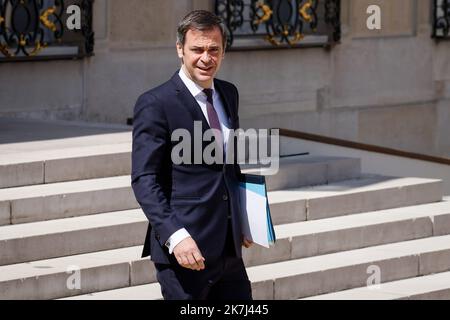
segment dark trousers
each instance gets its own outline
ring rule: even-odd
[[[195,271],[181,267],[177,262],[169,265],[165,264],[155,264],[157,274],[157,279],[161,286],[162,294],[165,300],[252,300],[251,286],[242,258],[237,258],[232,240],[231,226],[229,222],[226,242],[223,255],[218,261],[209,263],[205,260],[205,269],[201,271]]]

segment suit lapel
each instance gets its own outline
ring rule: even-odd
[[[230,125],[231,125],[232,129],[236,129],[236,124],[233,120],[237,118],[234,111],[235,109],[230,100],[230,98],[226,93],[224,89],[221,85],[219,81],[215,80],[214,81],[214,85],[215,87],[219,93],[226,111]]]
[[[192,116],[195,121],[202,121],[203,132],[210,129],[208,122],[203,113],[200,107],[195,99],[184,84],[178,74],[178,70],[171,79],[175,86],[176,94],[179,98],[184,106],[188,109]],[[236,129],[236,125],[235,120],[238,117],[235,113],[235,109],[234,102],[231,101],[231,97],[227,94],[224,88],[218,80],[214,80],[214,85],[219,94],[221,98],[231,125],[232,129]]]
[[[202,121],[202,129],[203,133],[210,128],[209,124],[196,100],[189,91],[182,81],[177,72],[172,78],[176,88],[176,94],[181,101],[181,104],[187,108],[193,117],[194,121]]]

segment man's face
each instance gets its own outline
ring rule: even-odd
[[[222,42],[222,35],[219,27],[214,27],[213,29],[201,31],[194,29],[189,30],[186,34],[184,47],[179,43],[177,43],[177,52],[183,63],[182,67],[189,78],[199,85],[204,88],[210,88],[215,75],[219,70],[224,54],[224,50]]]

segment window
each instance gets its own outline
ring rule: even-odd
[[[0,0],[0,62],[71,58],[82,58],[93,54],[94,36],[92,29],[92,8],[93,0]],[[72,23],[75,11],[66,12],[71,5],[76,5],[79,9],[80,26],[70,30],[67,25],[69,19]]]
[[[450,28],[450,0],[434,0],[434,6],[433,11],[434,15],[433,24],[433,37],[440,39],[450,39],[449,26]]]
[[[215,0],[215,13],[222,17],[225,22],[228,34],[228,45],[231,50],[255,49],[264,48],[285,48],[309,46],[330,46],[340,40],[340,0],[221,0]]]

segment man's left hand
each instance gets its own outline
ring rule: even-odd
[[[246,248],[250,248],[253,244],[253,241],[249,240],[248,239],[244,237],[242,245]]]

